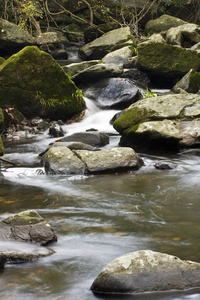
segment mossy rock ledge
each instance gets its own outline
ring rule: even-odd
[[[113,126],[121,135],[120,145],[123,146],[130,147],[141,150],[158,149],[168,149],[176,151],[181,148],[200,147],[200,94],[192,94],[186,93],[184,94],[172,94],[143,99],[133,104],[123,112],[121,116],[114,122]]]
[[[0,107],[0,131],[3,126],[4,122],[4,116],[2,111]],[[4,146],[0,135],[0,156],[3,156],[4,154]]]
[[[74,83],[52,57],[48,54],[40,50],[35,46],[27,46],[20,51],[9,58],[0,67],[0,106],[9,105],[18,109],[25,117],[30,118],[38,116],[55,120],[59,119],[66,120],[77,113],[81,112],[85,107],[85,103],[81,92]]]

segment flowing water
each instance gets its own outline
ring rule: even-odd
[[[106,264],[113,259],[119,256],[136,250],[147,249],[175,255],[181,258],[200,262],[200,199],[199,195],[200,169],[200,157],[175,154],[151,155],[140,153],[145,163],[143,167],[137,171],[106,175],[74,176],[47,176],[38,171],[42,169],[38,154],[46,149],[54,139],[50,138],[47,132],[37,137],[6,141],[5,146],[5,158],[17,163],[17,167],[9,168],[3,167],[3,173],[4,177],[0,177],[0,219],[25,210],[35,210],[47,220],[54,229],[58,237],[58,242],[48,247],[56,252],[48,257],[42,258],[37,261],[16,265],[7,265],[0,275],[0,299],[48,299],[87,300],[128,299],[195,300],[200,299],[200,290],[179,294],[174,294],[163,293],[151,296],[150,294],[141,295],[113,296],[94,295],[90,290],[92,282]],[[112,147],[118,144],[119,139],[109,121],[117,111],[100,111],[93,102],[87,100],[88,109],[85,118],[82,122],[63,126],[67,134],[91,128],[95,128],[110,133],[110,144],[105,147]],[[163,160],[172,162],[178,166],[172,170],[156,170],[154,164]]]

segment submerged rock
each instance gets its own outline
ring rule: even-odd
[[[91,290],[96,293],[137,293],[179,290],[184,290],[197,287],[200,287],[200,264],[192,261],[184,261],[175,256],[147,250],[141,250],[124,255],[108,263],[94,281],[91,287]]]
[[[32,46],[33,47],[26,47],[22,50],[5,61],[0,67],[0,75],[1,79],[0,86],[0,105],[9,105],[18,109],[27,118],[31,118],[36,116],[48,118],[52,120],[57,120],[59,119],[66,120],[77,113],[82,111],[85,107],[85,103],[81,92],[69,78],[67,74],[63,70],[50,55],[40,50],[36,47]]]

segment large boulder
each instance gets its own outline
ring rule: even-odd
[[[44,117],[54,120],[59,119],[65,120],[84,109],[85,105],[81,92],[70,79],[68,76],[50,55],[39,50],[36,46],[25,47],[25,48],[5,61],[0,67],[0,76],[1,80],[0,85],[0,106],[5,105],[9,105],[16,108],[23,113],[25,117],[30,118],[37,116]]]
[[[26,46],[33,45],[34,45],[36,41],[34,37],[33,37],[27,32],[23,30],[20,30],[18,26],[14,24],[9,22],[6,20],[2,18],[0,18],[0,56],[12,55],[13,54],[17,52]]]
[[[4,154],[4,147],[3,142],[1,136],[0,139],[0,156],[3,156]]]
[[[139,43],[138,46],[138,58],[137,65],[139,69],[146,72],[152,81],[155,81],[161,84],[166,83],[172,86],[190,70],[191,68],[197,71],[200,71],[200,55],[198,50],[192,50],[189,48],[184,48],[180,46],[175,46],[171,44],[166,43],[160,34],[154,34],[148,39]]]
[[[108,63],[103,63],[101,64],[96,64],[72,76],[72,79],[77,85],[81,83],[86,84],[86,85],[89,84],[96,82],[101,79],[106,78],[113,77],[117,77],[121,75],[123,71],[123,68],[115,64]]]
[[[79,56],[84,60],[98,59],[102,59],[107,53],[115,47],[121,48],[120,47],[126,46],[126,43],[131,41],[131,43],[134,47],[135,43],[132,37],[131,32],[129,27],[121,27],[123,28],[116,29],[108,32],[104,34],[100,37],[89,43],[83,46],[79,51]]]
[[[105,266],[93,283],[91,287],[91,290],[96,293],[142,293],[147,292],[170,291],[174,290],[181,291],[192,288],[200,287],[200,263],[189,261],[185,261],[175,256],[148,250],[141,250],[124,255],[112,261]]]
[[[127,109],[122,114],[114,123],[113,125],[116,130],[121,133],[122,136],[120,141],[120,145],[125,146],[130,146],[136,148],[136,149],[165,148],[175,149],[189,147],[200,147],[200,108],[200,95],[196,94],[189,94],[172,94],[148,98],[139,101],[133,104]]]
[[[193,24],[188,23],[183,25],[182,25],[168,30],[166,36],[166,42],[170,44],[177,45],[187,48],[189,48],[198,43],[199,41],[200,43],[200,26]]]
[[[85,95],[89,98],[94,100],[98,105],[99,107],[103,108],[107,108],[122,109],[126,108],[133,103],[140,99],[141,97],[140,89],[135,82],[129,79],[125,78],[109,78],[107,79],[103,79],[97,82],[90,87],[85,91]]]
[[[142,159],[137,155],[133,149],[129,148],[121,148],[105,149],[100,151],[78,150],[72,150],[72,151],[68,148],[61,145],[60,147],[52,147],[44,154],[43,158],[43,162],[46,174],[55,174],[76,175],[85,174],[106,173],[122,171],[138,169],[143,165]]]
[[[186,24],[186,22],[178,18],[165,14],[164,14],[157,18],[158,19],[148,21],[145,27],[145,34],[150,36],[151,35],[155,33],[158,33],[169,30],[170,28],[175,27]]]

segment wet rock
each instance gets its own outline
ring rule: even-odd
[[[49,224],[35,211],[26,211],[11,216],[5,219],[0,222],[0,240],[13,239],[38,243],[41,245],[46,245],[52,242],[57,241],[57,238],[53,230]]]
[[[98,59],[102,59],[113,47],[117,47],[118,44],[118,48],[122,48],[126,42],[132,40],[132,45],[135,45],[134,41],[131,38],[131,32],[129,27],[121,27],[123,28],[116,29],[108,32],[104,34],[100,37],[89,43],[83,46],[79,51],[79,56],[84,60]]]
[[[1,263],[6,264],[6,263],[10,264],[14,264],[27,262],[35,260],[40,258],[41,257],[45,257],[53,254],[55,252],[50,249],[33,244],[25,242],[20,241],[16,241],[8,240],[10,241],[1,240],[0,244],[0,268],[4,266]],[[1,258],[2,256],[2,260],[1,262]]]
[[[110,64],[103,63],[101,64],[97,64],[90,67],[72,76],[72,79],[77,85],[82,83],[87,85],[98,81],[99,80],[104,79],[102,78],[116,77],[120,76],[123,72],[123,68],[119,67],[118,65],[109,63]]]
[[[137,293],[180,290],[185,290],[191,288],[200,287],[200,264],[192,261],[184,261],[175,256],[165,254],[148,250],[141,250],[124,255],[114,260],[107,264],[94,281],[91,287],[91,290],[96,293]]]
[[[109,144],[109,138],[107,134],[102,132],[77,132],[79,133],[75,133],[69,136],[63,137],[61,140],[61,141],[66,142],[82,142],[82,143],[90,145],[94,147],[102,147],[108,144]]]
[[[6,260],[4,255],[0,254],[0,270],[3,268],[6,262]]]
[[[60,146],[61,147],[53,147],[48,150],[43,157],[43,163],[45,170],[46,174],[64,174],[68,175],[77,174],[75,175],[84,174],[106,173],[140,169],[139,168],[144,164],[142,160],[135,152],[132,148],[120,148],[106,149],[98,151],[80,150],[74,150],[72,151],[68,148]]]
[[[49,129],[49,135],[52,137],[62,137],[64,136],[64,132],[61,126],[55,123],[51,124],[51,125]]]
[[[133,81],[135,81],[141,85],[142,88],[142,84],[144,89],[149,86],[151,82],[149,78],[146,73],[136,68],[131,69],[125,70],[124,70],[123,74],[119,77],[126,78],[128,78],[132,80]]]
[[[42,160],[45,170],[46,174],[52,174],[50,175],[61,174],[69,175],[80,174],[84,174],[85,172],[86,167],[83,161],[72,151],[68,148],[61,145],[60,147],[53,147],[48,150],[44,155]],[[61,144],[63,143],[58,143]]]
[[[120,147],[116,147],[118,148],[107,149],[99,151],[93,151],[75,150],[74,153],[76,153],[81,159],[85,164],[89,173],[103,173],[123,171],[132,170],[136,170],[140,168],[143,164],[143,163],[142,159],[138,156],[132,148]]]
[[[148,98],[139,101],[131,105],[128,109],[124,110],[121,116],[114,122],[113,126],[122,136],[120,141],[120,145],[125,146],[130,146],[141,150],[165,148],[177,150],[179,148],[183,148],[200,147],[200,109],[199,111],[200,103],[200,95],[196,94],[185,94],[172,94],[160,96],[156,96],[152,98]]]
[[[173,163],[167,162],[168,161],[164,162],[163,161],[161,162],[155,163],[155,165],[154,165],[156,169],[163,170],[172,170],[178,167],[177,166],[177,165]]]
[[[137,84],[130,80],[126,78],[109,78],[107,79],[103,79],[99,81],[90,87],[85,91],[86,96],[91,99],[93,99],[96,103],[97,101],[98,106],[102,108],[109,108],[122,109],[126,108],[131,104],[135,102],[141,98],[141,94],[140,89]]]

